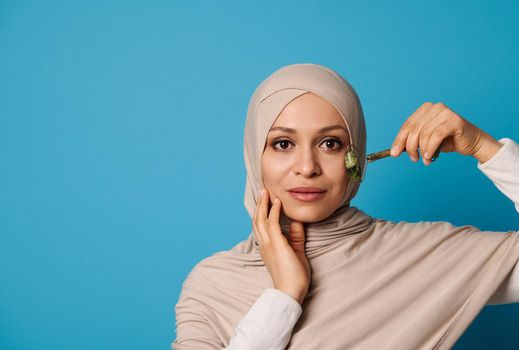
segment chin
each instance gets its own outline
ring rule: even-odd
[[[319,211],[315,208],[307,207],[308,208],[301,207],[299,208],[287,208],[286,212],[284,209],[284,215],[291,220],[300,222],[307,223],[317,222],[322,220],[329,216],[332,213],[324,212],[321,207]]]

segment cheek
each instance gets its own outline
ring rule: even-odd
[[[266,151],[262,158],[261,165],[262,173],[262,177],[265,182],[270,181],[277,181],[285,176],[290,167],[290,163],[287,159],[278,157]]]
[[[326,174],[327,172],[329,178],[333,179],[334,182],[344,182],[344,180],[348,178],[348,177],[345,166],[344,165],[343,158],[338,158],[331,161],[326,164]]]
[[[262,180],[264,185],[271,193],[275,192],[275,188],[280,182],[280,172],[278,168],[280,166],[275,164],[277,162],[272,162],[270,158],[265,158],[267,159],[262,159],[261,170],[262,168]]]
[[[328,164],[327,172],[327,176],[329,179],[332,189],[333,196],[340,200],[344,194],[347,188],[350,179],[347,173],[344,165],[342,159],[334,161]]]

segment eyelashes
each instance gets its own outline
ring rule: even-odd
[[[330,138],[322,141],[321,144],[330,142],[335,144],[338,147],[330,148],[325,148],[328,150],[332,151],[341,149],[343,146],[343,142],[338,139],[334,138]],[[286,139],[279,139],[281,140],[276,140],[272,142],[271,143],[271,147],[275,149],[277,151],[284,151],[289,149],[287,148],[281,148],[275,147],[282,144],[293,144],[292,142]]]

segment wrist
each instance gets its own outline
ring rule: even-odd
[[[296,291],[283,289],[279,288],[279,290],[280,290],[291,297],[295,300],[296,300],[301,306],[306,296],[306,292]]]
[[[484,163],[493,157],[499,150],[503,145],[491,136],[485,133],[484,132],[475,151],[472,155],[475,158],[481,163]]]
[[[306,296],[306,293],[302,293],[304,294],[299,295],[297,299],[296,300],[300,303],[298,304],[302,305],[304,300]]]

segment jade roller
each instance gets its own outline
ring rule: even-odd
[[[366,164],[390,156],[390,148],[379,152],[368,154],[366,157],[366,161],[363,168],[361,168],[361,165],[358,160],[361,155],[357,148],[350,144],[347,147],[344,159],[345,166],[349,177],[356,181],[362,182],[365,174]],[[439,156],[439,148],[431,158],[431,162],[434,162]],[[405,149],[402,151],[405,152]]]

